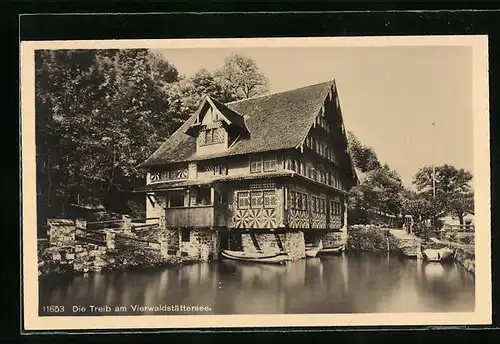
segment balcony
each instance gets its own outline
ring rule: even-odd
[[[184,228],[203,227],[226,226],[227,214],[227,204],[217,204],[215,205],[205,205],[186,207],[174,207],[165,209],[165,218],[167,227],[177,227]]]

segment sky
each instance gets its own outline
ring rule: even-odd
[[[380,161],[387,164],[399,173],[405,186],[411,188],[413,175],[424,165],[447,164],[473,171],[472,102],[472,48],[463,46],[393,46],[389,47],[321,47],[237,48],[166,49],[158,51],[170,62],[176,66],[180,74],[189,76],[202,68],[213,70],[222,66],[226,56],[235,53],[252,58],[269,80],[271,93],[283,91],[335,79],[337,86],[346,129],[353,132],[361,142],[375,150]]]

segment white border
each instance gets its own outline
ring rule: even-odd
[[[490,195],[488,54],[488,36],[465,36],[413,36],[326,38],[262,38],[240,39],[185,39],[151,40],[56,41],[22,42],[20,51],[21,67],[22,199],[22,217],[24,320],[24,330],[121,329],[153,329],[240,327],[350,326],[379,325],[468,325],[491,324],[491,292]],[[409,313],[274,315],[218,315],[164,316],[93,316],[38,317],[38,296],[36,196],[35,147],[35,110],[34,53],[35,49],[134,48],[168,49],[183,48],[198,49],[202,48],[299,47],[384,47],[389,46],[470,46],[473,50],[473,93],[474,173],[476,240],[476,294],[475,311],[468,313]]]

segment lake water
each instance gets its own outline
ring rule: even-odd
[[[282,266],[251,264],[225,260],[214,262],[158,269],[125,270],[102,273],[91,273],[72,277],[43,279],[40,283],[40,315],[104,315],[179,314],[269,314],[407,312],[473,312],[475,298],[474,277],[456,262],[444,264],[405,259],[397,255],[361,253],[305,259]],[[63,313],[51,313],[47,311],[50,305],[64,306]]]

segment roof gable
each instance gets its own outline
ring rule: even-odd
[[[248,134],[248,128],[246,127],[244,117],[226,106],[222,103],[208,96],[206,96],[198,108],[194,115],[195,117],[193,123],[183,130],[184,133],[191,136],[196,137],[200,128],[207,124],[206,118],[209,108],[216,112],[218,115],[218,120],[222,121],[226,127],[240,134]]]

